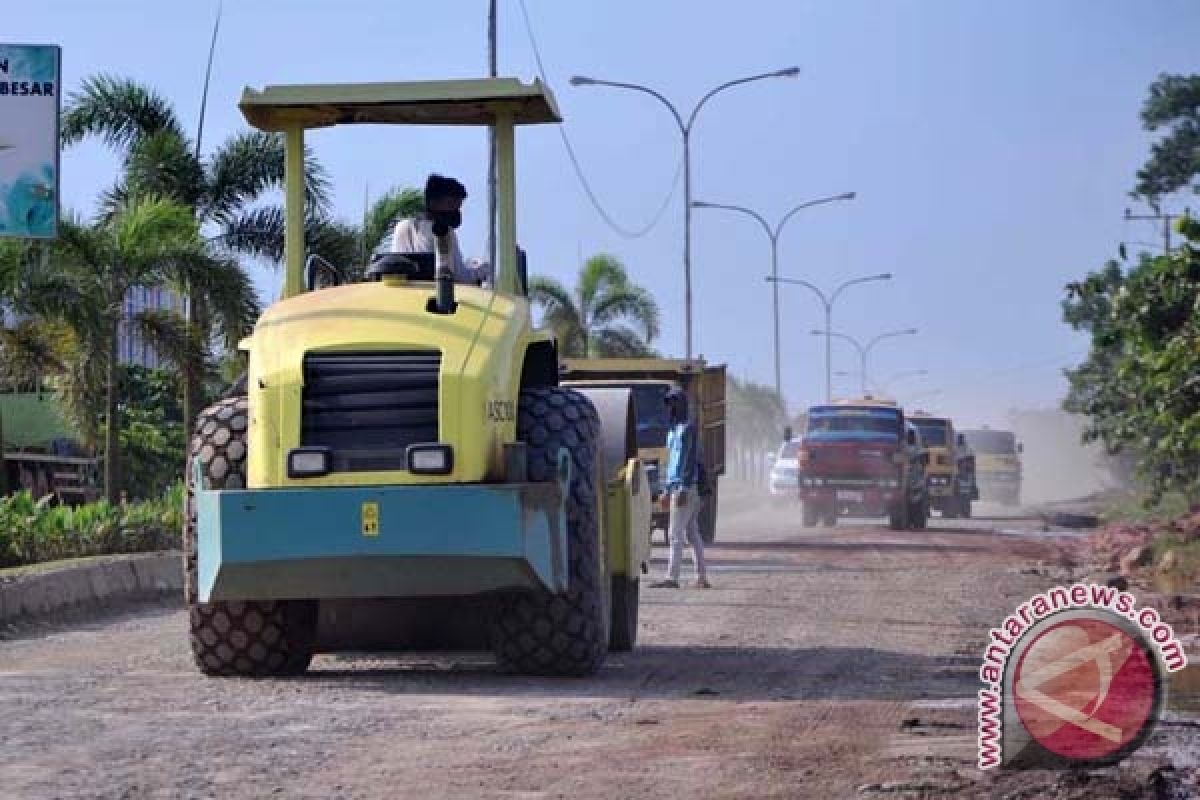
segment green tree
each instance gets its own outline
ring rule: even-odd
[[[46,262],[38,266],[28,285],[31,293],[20,302],[24,309],[71,328],[76,349],[66,368],[67,407],[85,441],[97,442],[102,418],[105,491],[110,502],[118,500],[120,485],[120,441],[119,432],[120,370],[118,346],[126,296],[133,287],[159,285],[166,279],[174,264],[188,263],[196,267],[210,260],[191,209],[165,199],[130,200],[91,224],[67,217],[60,226],[60,237]],[[160,312],[144,312],[127,320],[134,330],[171,359],[185,358],[187,336],[182,319]]]
[[[1137,175],[1136,195],[1156,203],[1158,199],[1185,188],[1200,192],[1196,179],[1200,174],[1200,75],[1176,75],[1162,74],[1151,86],[1141,113],[1142,124],[1149,131],[1166,133],[1152,146],[1151,155]]]
[[[556,333],[561,355],[572,357],[634,357],[655,355],[651,346],[659,331],[659,313],[657,303],[647,290],[631,282],[623,265],[613,255],[597,254],[588,259],[581,269],[573,292],[551,277],[537,276],[531,279],[529,293],[532,300],[542,309],[544,322]]]
[[[1115,262],[1068,286],[1063,315],[1070,326],[1090,334],[1092,347],[1085,362],[1067,373],[1070,388],[1064,408],[1088,416],[1085,441],[1101,441],[1111,454],[1133,453],[1152,500],[1169,490],[1179,490],[1195,497],[1200,480],[1200,335],[1200,224],[1185,220],[1179,227],[1185,238],[1183,246],[1164,256],[1145,256],[1125,274]]]
[[[70,94],[62,117],[62,138],[67,146],[93,135],[118,152],[123,161],[123,174],[101,200],[102,216],[117,214],[136,196],[154,196],[169,199],[190,209],[203,229],[214,232],[209,241],[230,253],[277,258],[283,252],[284,230],[282,210],[266,201],[269,194],[281,187],[284,177],[284,142],[279,134],[251,131],[235,134],[206,155],[201,154],[201,144],[190,139],[172,103],[149,87],[130,79],[98,74],[85,80],[79,91]],[[193,419],[203,398],[203,377],[209,369],[209,344],[218,327],[227,340],[258,311],[250,282],[239,268],[208,271],[181,268],[165,276],[188,300],[187,340],[192,354],[183,370],[183,403],[187,420]],[[328,212],[328,178],[310,152],[306,154],[306,196],[310,215],[316,220]],[[233,262],[215,260],[210,263],[228,266]]]

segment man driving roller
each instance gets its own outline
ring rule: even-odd
[[[451,265],[456,283],[475,284],[490,283],[492,279],[491,267],[487,263],[472,259],[468,262],[463,259],[454,230],[461,224],[461,207],[467,195],[465,187],[458,180],[432,173],[427,179],[424,191],[425,210],[415,218],[406,218],[398,221],[393,231],[391,249],[394,253],[433,253],[435,249],[434,227],[436,222],[441,222],[450,229]]]

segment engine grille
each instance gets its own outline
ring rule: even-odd
[[[333,472],[406,469],[405,450],[409,444],[438,442],[438,400],[440,353],[425,351],[410,352],[311,354],[305,356],[301,440],[302,445],[329,447],[333,454]]]

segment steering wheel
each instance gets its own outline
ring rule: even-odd
[[[385,276],[393,275],[402,276],[415,281],[433,281],[435,276],[435,266],[436,258],[434,253],[420,252],[422,253],[381,253],[369,264],[364,274],[368,281],[379,281]]]

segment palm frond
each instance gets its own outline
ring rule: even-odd
[[[644,340],[647,344],[653,341],[659,333],[659,312],[657,304],[650,292],[641,287],[631,284],[620,286],[609,286],[606,291],[595,299],[590,318],[592,325],[602,327],[620,320],[632,321],[641,329]]]
[[[237,252],[248,256],[265,259],[277,263],[283,259],[285,242],[285,219],[283,209],[277,206],[265,206],[233,215],[221,225],[221,232],[210,241],[228,252]]]
[[[108,362],[101,339],[86,339],[74,334],[72,347],[65,360],[65,368],[56,379],[56,389],[61,408],[68,423],[77,432],[85,446],[94,449],[99,440],[105,381],[105,366]]]
[[[605,290],[616,290],[629,285],[629,279],[624,267],[616,257],[605,253],[599,253],[589,258],[582,267],[579,276],[577,291],[582,306],[581,311],[589,316],[595,302]]]
[[[191,257],[201,246],[197,221],[191,209],[172,201],[158,198],[139,198],[128,204],[121,214],[110,223],[111,234],[122,274],[122,282],[129,286],[140,284],[152,284],[162,279],[166,265],[174,259]]]
[[[252,131],[236,134],[225,142],[213,153],[208,164],[207,190],[208,196],[203,216],[222,223],[262,198],[265,193],[283,186],[285,177],[285,146],[282,134]],[[317,160],[311,149],[306,147],[305,158],[305,180],[306,206],[308,214],[324,214],[330,209],[330,185],[327,173]]]
[[[580,312],[567,288],[552,278],[544,276],[534,276],[529,283],[528,295],[532,303],[541,308],[544,321],[552,326],[561,325],[582,330],[583,326]]]
[[[238,341],[252,330],[261,310],[253,282],[240,264],[235,259],[205,258],[206,267],[198,281],[192,283],[193,291],[205,297],[206,306],[213,317],[215,330],[224,340],[226,349],[234,349]]]
[[[11,328],[0,328],[0,382],[16,390],[39,390],[44,377],[64,370],[64,344],[70,339],[70,331],[60,324],[35,318],[20,321]]]
[[[126,163],[123,183],[126,195],[151,196],[169,199],[194,209],[201,202],[205,179],[202,166],[195,156],[188,142],[171,131],[160,131],[143,137],[131,145]]]
[[[52,273],[57,277],[65,277],[83,271],[91,274],[100,280],[114,267],[113,246],[102,225],[89,225],[71,214],[60,221],[57,245],[52,252],[51,261]]]
[[[398,220],[414,217],[424,209],[424,195],[419,189],[394,187],[373,202],[368,210],[363,225],[362,236],[365,256],[369,257],[373,251],[385,244]]]
[[[132,201],[134,194],[126,184],[123,175],[114,185],[101,191],[97,200],[97,209],[95,220],[101,223],[109,222],[118,216],[122,209]]]
[[[98,136],[110,147],[124,151],[141,138],[164,131],[172,133],[185,140],[186,135],[170,101],[150,88],[129,79],[103,74],[85,79],[80,89],[68,96],[61,122],[61,137],[64,145],[71,145],[89,136]]]

